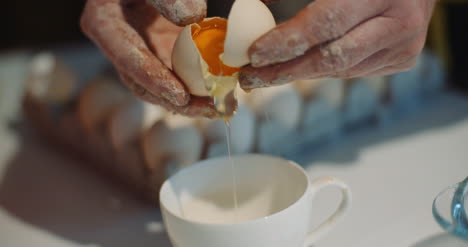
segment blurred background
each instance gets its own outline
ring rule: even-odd
[[[0,246],[97,246],[110,247],[145,246],[170,246],[159,212],[155,208],[159,185],[172,173],[199,160],[227,154],[225,125],[223,121],[180,118],[137,99],[123,87],[98,49],[80,32],[79,21],[85,1],[44,0],[40,1],[3,1],[0,19],[0,197]],[[296,82],[280,87],[258,90],[242,95],[239,111],[231,121],[233,154],[251,152],[271,154],[293,160],[304,166],[313,176],[334,174],[350,184],[357,198],[349,219],[329,238],[317,246],[346,246],[360,238],[355,247],[381,246],[384,241],[392,246],[427,247],[465,245],[435,244],[446,238],[429,235],[441,231],[432,218],[430,207],[433,197],[443,188],[468,176],[467,154],[468,126],[468,31],[468,0],[439,0],[434,12],[425,49],[415,67],[409,71],[388,76],[347,80],[329,79]],[[285,21],[311,1],[305,0],[283,0],[270,6],[279,23]],[[209,16],[226,16],[233,1],[209,0]],[[323,210],[332,209],[326,205],[317,205]]]

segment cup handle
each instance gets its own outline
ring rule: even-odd
[[[352,199],[351,192],[348,186],[344,182],[334,177],[330,177],[328,176],[319,178],[311,183],[312,191],[312,198],[321,190],[327,187],[338,187],[341,191],[342,195],[342,199],[336,211],[322,223],[316,228],[310,232],[307,236],[304,247],[307,247],[311,245],[315,242],[331,229],[337,223],[339,219],[343,217],[346,212],[350,209]]]

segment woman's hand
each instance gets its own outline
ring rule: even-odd
[[[189,116],[215,117],[216,113],[211,98],[191,96],[184,85],[171,70],[171,54],[174,43],[181,28],[172,23],[184,25],[201,20],[206,16],[206,0],[88,0],[81,19],[81,26],[85,34],[97,44],[114,65],[126,85],[139,97],[149,102],[161,105],[174,112]],[[169,22],[167,18],[174,23]]]
[[[292,19],[282,24],[256,41],[250,48],[249,53],[252,64],[241,70],[240,81],[242,89],[250,89],[282,84],[299,79],[314,79],[327,77],[348,78],[364,76],[386,75],[409,69],[413,66],[425,43],[428,26],[436,0],[317,0],[310,4]]]

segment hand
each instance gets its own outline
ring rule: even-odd
[[[174,43],[181,28],[163,18],[160,14],[179,25],[184,25],[204,19],[206,12],[206,0],[150,0],[151,6],[144,0],[88,0],[81,19],[81,26],[85,34],[97,44],[114,65],[124,82],[137,96],[149,102],[161,105],[174,112],[189,116],[215,117],[217,115],[214,109],[212,99],[205,97],[197,97],[190,95],[184,85],[171,70],[171,54]]]
[[[250,89],[282,84],[299,79],[315,79],[327,77],[344,78],[367,76],[385,75],[409,69],[416,63],[417,57],[424,47],[428,26],[436,0],[316,0],[305,8],[292,19],[282,24],[256,41],[250,48],[249,53],[252,64],[242,69],[240,76],[241,88]]]

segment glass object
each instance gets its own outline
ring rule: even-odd
[[[467,215],[468,207],[468,176],[464,181],[450,186],[438,194],[433,203],[433,209],[432,207],[433,214],[436,220],[441,227],[448,232],[466,240],[468,240],[468,219]]]

